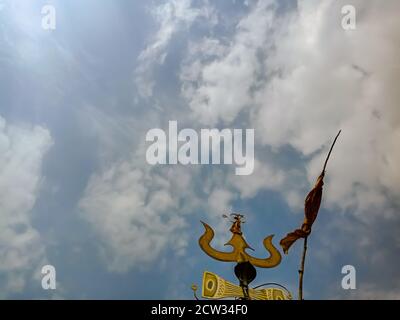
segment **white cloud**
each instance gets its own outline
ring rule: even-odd
[[[280,169],[276,170],[267,163],[263,163],[257,160],[255,162],[255,169],[253,174],[249,176],[231,176],[229,183],[233,185],[240,193],[243,198],[252,198],[262,189],[276,190],[280,190],[284,184],[286,176]]]
[[[196,120],[203,124],[214,125],[221,121],[228,125],[240,119],[248,127],[256,129],[257,139],[256,144],[271,148],[272,152],[279,153],[283,147],[291,146],[307,161],[306,168],[310,186],[320,172],[329,144],[339,129],[343,131],[328,167],[325,204],[345,210],[351,209],[361,213],[384,210],[388,216],[394,213],[386,207],[389,198],[399,198],[400,175],[395,165],[400,162],[400,153],[395,146],[400,134],[399,91],[396,86],[399,80],[399,69],[398,58],[400,49],[396,44],[399,37],[400,23],[396,15],[400,4],[396,1],[387,1],[382,6],[376,1],[353,1],[358,13],[356,31],[345,31],[341,26],[341,8],[346,1],[299,1],[295,11],[281,15],[277,14],[271,1],[260,0],[238,24],[231,43],[217,37],[208,39],[204,43],[204,49],[191,52],[182,67],[182,91]],[[244,196],[253,195],[265,187],[284,191],[290,204],[299,204],[299,192],[304,193],[304,185],[289,187],[283,183],[266,187],[257,174],[247,178],[250,188],[239,188]],[[284,172],[285,168],[274,162],[263,165]],[[210,43],[214,44],[215,56],[208,54]],[[287,173],[286,181],[291,179]]]
[[[335,204],[342,209],[352,209],[363,212],[385,207],[388,200],[385,194],[390,193],[398,197],[400,193],[399,187],[400,177],[394,170],[393,163],[400,161],[400,154],[393,144],[399,135],[400,125],[399,109],[397,104],[400,100],[400,96],[394,84],[399,80],[399,69],[394,66],[400,50],[391,39],[399,36],[400,24],[394,13],[399,6],[398,2],[388,1],[384,7],[375,6],[375,2],[366,2],[358,1],[354,3],[359,13],[357,29],[351,32],[342,30],[340,23],[340,8],[346,3],[339,1],[329,1],[322,3],[311,1],[300,1],[298,9],[298,16],[290,19],[285,33],[278,34],[274,42],[276,49],[266,60],[268,70],[279,70],[280,77],[272,77],[257,97],[257,101],[261,106],[254,116],[254,121],[258,130],[265,132],[263,143],[274,146],[283,146],[289,144],[305,155],[316,153],[308,167],[309,181],[314,180],[320,170],[330,142],[339,128],[344,130],[330,163],[327,190],[327,205]]]
[[[231,201],[234,199],[234,194],[231,192],[227,190],[217,188],[219,189],[214,189],[210,194],[209,198],[208,199],[208,203],[210,210],[209,209],[209,214],[221,217],[222,214],[228,214],[234,210],[229,210]]]
[[[190,168],[171,166],[166,166],[159,170],[143,162],[144,156],[139,152],[140,156],[134,156],[128,161],[117,162],[91,178],[80,204],[82,215],[93,227],[100,240],[100,247],[103,251],[106,264],[111,271],[124,272],[134,267],[144,267],[162,257],[169,249],[171,254],[180,255],[184,253],[187,245],[187,224],[185,216],[200,204],[196,198],[191,179],[191,173]]]
[[[0,116],[0,201],[1,205],[0,224],[0,274],[6,275],[4,283],[0,282],[3,296],[13,292],[21,291],[37,270],[39,264],[45,260],[45,249],[38,232],[31,224],[30,212],[34,205],[38,194],[41,180],[41,168],[43,157],[51,145],[52,141],[49,132],[40,126],[27,127],[8,124]]]
[[[138,65],[135,71],[135,83],[138,89],[138,93],[145,98],[149,98],[153,93],[153,88],[155,83],[153,77],[154,66],[163,64],[167,54],[166,50],[174,34],[183,29],[189,28],[196,19],[202,18],[207,20],[212,23],[216,23],[216,17],[212,8],[207,1],[203,1],[203,6],[199,8],[193,7],[191,0],[172,0],[151,9],[152,14],[159,25],[159,29],[154,36],[151,42],[140,54],[137,61]]]
[[[195,56],[188,58],[183,65],[181,77],[183,81],[182,94],[186,98],[193,113],[193,118],[197,119],[203,124],[214,126],[220,121],[230,123],[236,118],[241,110],[251,107],[253,87],[257,85],[260,74],[261,66],[258,56],[259,50],[265,47],[268,31],[272,27],[273,19],[273,13],[268,9],[272,1],[260,1],[250,14],[241,20],[236,27],[236,33],[232,41],[224,44],[217,39],[206,38],[196,50],[189,53]],[[214,54],[214,59],[208,59]]]

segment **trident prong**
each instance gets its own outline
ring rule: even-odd
[[[243,215],[233,214],[233,221],[230,230],[233,234],[231,239],[226,244],[234,249],[230,252],[224,252],[214,249],[210,244],[214,236],[214,231],[209,225],[203,222],[202,223],[205,228],[205,232],[199,239],[199,245],[205,253],[216,260],[228,262],[249,262],[256,267],[265,268],[271,268],[277,266],[281,261],[281,254],[272,243],[273,235],[270,235],[265,238],[263,242],[264,246],[270,255],[268,258],[261,259],[250,256],[245,250],[248,249],[252,249],[247,243],[243,237],[241,229],[241,226]]]

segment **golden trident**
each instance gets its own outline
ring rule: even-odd
[[[245,222],[241,214],[232,213],[230,222],[232,223],[230,230],[232,237],[226,244],[232,247],[232,252],[224,252],[214,249],[210,244],[214,236],[214,230],[207,224],[202,222],[205,228],[205,232],[199,239],[199,244],[201,248],[206,254],[215,259],[220,261],[237,263],[234,269],[236,277],[239,279],[239,286],[235,285],[213,273],[207,271],[203,273],[202,292],[202,297],[209,299],[234,298],[249,300],[287,300],[292,299],[290,292],[282,286],[279,288],[274,287],[270,288],[258,289],[260,286],[253,288],[249,288],[249,284],[256,278],[257,273],[255,267],[266,268],[271,268],[277,266],[281,261],[281,254],[272,243],[273,234],[268,236],[263,241],[264,246],[269,253],[269,257],[262,259],[253,257],[246,252],[246,249],[254,250],[248,245],[243,236],[241,229],[241,224]],[[192,288],[195,298],[198,299],[196,295],[197,286],[193,284]],[[272,285],[281,286],[275,283],[266,283],[261,286]],[[225,214],[223,217],[228,218]]]
[[[248,249],[254,250],[246,242],[242,235],[241,226],[243,215],[239,214],[232,214],[233,218],[232,225],[230,229],[232,233],[232,238],[224,245],[229,245],[234,249],[230,252],[222,252],[212,248],[210,244],[214,236],[214,231],[209,225],[201,221],[205,228],[205,232],[199,239],[199,244],[201,248],[206,254],[215,259],[220,261],[241,263],[244,262],[248,262],[257,267],[264,268],[271,268],[277,266],[281,261],[281,254],[272,243],[273,235],[270,235],[265,238],[263,242],[264,246],[270,255],[269,257],[262,259],[250,256],[245,250]]]

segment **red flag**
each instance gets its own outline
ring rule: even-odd
[[[300,238],[304,238],[310,234],[312,225],[317,217],[321,202],[322,196],[323,184],[324,172],[322,172],[320,176],[319,176],[313,189],[310,191],[305,200],[305,217],[301,228],[294,231],[288,234],[280,241],[280,245],[281,245],[285,254],[287,254],[289,249],[294,242]]]
[[[301,238],[306,238],[311,232],[311,228],[314,222],[317,217],[321,202],[322,196],[323,186],[324,182],[323,181],[325,174],[327,164],[334,146],[342,130],[340,130],[334,140],[332,144],[326,159],[324,165],[322,172],[318,178],[314,187],[307,196],[305,200],[305,217],[301,228],[294,231],[288,234],[280,241],[280,245],[281,245],[285,254],[287,254],[289,249],[294,242]]]

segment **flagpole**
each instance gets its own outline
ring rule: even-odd
[[[304,243],[302,256],[301,263],[299,271],[299,285],[298,300],[303,300],[303,280],[305,261],[307,249],[307,241],[308,237],[307,235],[304,239]],[[327,164],[334,146],[341,132],[341,130],[340,129],[334,140],[331,146],[328,154],[325,161],[322,172],[321,174],[324,175],[325,173]]]
[[[323,173],[325,173],[327,164],[329,159],[334,146],[335,145],[338,138],[341,132],[341,131],[340,129],[334,140],[331,146],[328,154],[326,158],[322,172]]]
[[[307,241],[308,237],[305,237],[304,239],[304,243],[302,256],[300,268],[299,273],[299,285],[298,300],[303,300],[303,278],[304,272],[305,260],[307,249]]]

